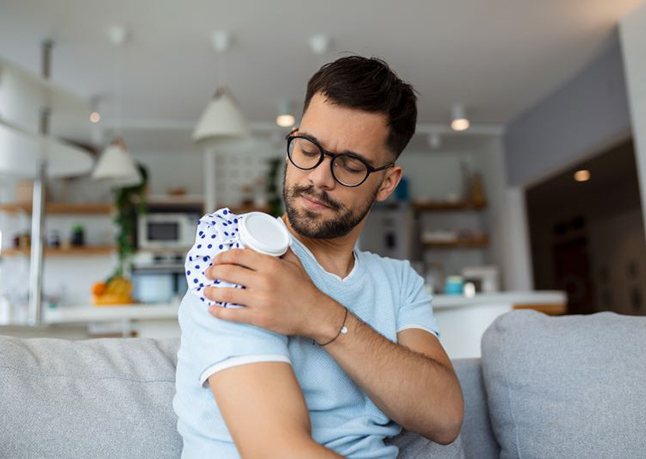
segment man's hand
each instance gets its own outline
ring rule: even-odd
[[[346,323],[349,332],[344,338],[331,343],[325,349],[352,379],[388,417],[408,430],[419,433],[438,443],[447,444],[455,440],[459,432],[464,414],[461,389],[450,361],[437,338],[425,331],[411,329],[398,333],[398,344],[392,342],[350,313]],[[224,251],[215,258],[213,265],[206,272],[207,277],[242,285],[247,288],[207,288],[204,293],[210,300],[241,304],[246,308],[224,308],[216,306],[210,308],[211,314],[222,319],[252,324],[285,335],[294,335],[312,338],[321,343],[326,343],[337,335],[345,314],[344,308],[314,285],[297,257],[290,251],[281,259],[259,254],[250,249]]]
[[[206,270],[205,277],[242,285],[245,288],[219,287],[205,287],[204,295],[211,300],[242,305],[246,308],[224,308],[213,305],[209,310],[212,315],[220,319],[251,324],[288,336],[304,336],[320,342],[335,334],[342,322],[344,311],[342,307],[314,285],[298,258],[290,249],[283,257],[278,258],[258,253],[249,249],[233,249],[216,255],[213,260],[213,265]]]

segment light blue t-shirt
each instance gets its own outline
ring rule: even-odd
[[[225,368],[250,362],[271,361],[290,362],[304,395],[309,412],[314,440],[347,458],[396,458],[398,450],[397,446],[384,444],[383,439],[399,434],[401,427],[388,418],[349,377],[328,353],[310,339],[294,336],[287,337],[253,326],[220,320],[210,315],[206,305],[195,295],[187,293],[178,309],[182,335],[177,364],[176,389],[173,406],[178,418],[177,428],[184,441],[182,458],[239,458],[238,453],[207,382],[209,376]],[[397,342],[396,333],[408,328],[420,328],[439,336],[439,330],[433,314],[430,295],[425,291],[422,278],[411,268],[409,262],[384,258],[369,252],[354,251],[355,264],[351,273],[344,279],[325,271],[306,247],[292,237],[292,249],[299,258],[315,285],[392,342]]]

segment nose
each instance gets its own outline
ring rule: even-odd
[[[312,184],[318,188],[323,189],[332,189],[336,186],[336,182],[331,172],[331,164],[332,158],[326,155],[325,155],[323,162],[313,169],[309,171],[308,179]]]

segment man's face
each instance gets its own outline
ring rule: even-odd
[[[294,230],[305,237],[327,239],[342,237],[348,234],[362,222],[376,200],[382,201],[390,195],[399,181],[402,169],[398,166],[370,174],[366,181],[358,187],[347,187],[336,182],[331,173],[330,166],[331,157],[326,157],[319,166],[311,170],[298,169],[286,159],[283,187],[283,197],[290,224]],[[315,138],[324,149],[336,153],[352,152],[359,155],[375,168],[392,162],[394,156],[387,150],[386,142],[389,131],[386,116],[334,105],[319,93],[313,96],[300,124],[297,134]]]

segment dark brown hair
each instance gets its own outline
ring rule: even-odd
[[[416,97],[413,87],[399,78],[383,60],[374,57],[348,56],[323,65],[308,81],[303,113],[307,110],[312,97],[319,92],[333,103],[345,107],[386,115],[389,128],[387,146],[397,159],[412,137],[415,131],[417,116]]]

